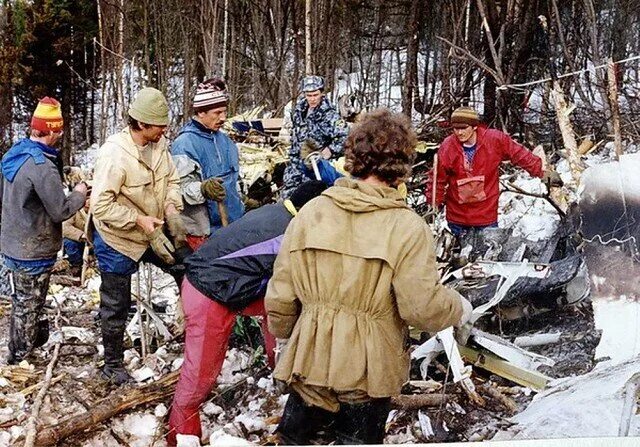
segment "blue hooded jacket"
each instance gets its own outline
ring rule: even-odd
[[[3,176],[7,181],[12,182],[20,169],[27,160],[32,157],[36,166],[46,162],[45,154],[47,154],[55,159],[58,157],[58,151],[55,149],[42,143],[32,140],[28,138],[24,138],[16,143],[2,158],[2,172]]]
[[[202,175],[201,181],[214,177],[222,178],[226,193],[225,203],[229,218],[229,222],[235,221],[245,213],[238,185],[239,175],[239,151],[234,142],[222,131],[209,131],[192,119],[180,131],[171,148],[172,157],[181,156],[186,156],[199,165]],[[212,233],[222,226],[216,201],[206,200]]]

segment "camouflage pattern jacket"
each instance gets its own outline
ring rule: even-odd
[[[337,158],[343,153],[343,146],[348,133],[348,128],[345,122],[341,118],[338,112],[325,96],[316,108],[309,110],[309,106],[307,101],[303,96],[298,100],[292,115],[293,130],[292,143],[289,154],[292,163],[296,163],[300,156],[301,144],[308,139],[313,140],[317,144],[319,148],[329,148],[333,154],[333,158]]]

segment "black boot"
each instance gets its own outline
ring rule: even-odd
[[[390,398],[384,398],[382,399],[374,399],[368,402],[357,404],[349,404],[341,403],[339,412],[336,417],[335,429],[337,440],[336,445],[382,444],[385,436],[385,425],[390,409]]]
[[[323,429],[332,421],[334,414],[324,409],[315,406],[311,406],[306,403],[299,394],[292,390],[289,395],[280,423],[276,431],[280,437],[281,445],[308,445],[310,441],[319,431]]]
[[[105,365],[102,371],[102,377],[118,385],[130,382],[132,379],[123,366],[124,336],[128,313],[131,302],[131,276],[108,273],[101,273],[100,301],[100,313],[104,352],[104,359]]]
[[[17,271],[12,272],[14,288],[12,295],[12,303],[10,324],[9,353],[7,360],[9,364],[18,363],[30,354],[35,347],[42,346],[41,339],[44,335],[40,333],[40,317],[45,301],[51,272],[47,272],[37,275],[30,275]]]
[[[48,341],[50,333],[49,327],[49,323],[48,319],[43,319],[38,321],[36,335],[34,343],[34,348],[40,347],[44,345]]]

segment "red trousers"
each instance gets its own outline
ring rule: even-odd
[[[237,315],[256,316],[263,316],[262,326],[269,366],[275,365],[275,338],[267,331],[266,315],[263,298],[254,302],[241,311],[235,312],[202,294],[185,278],[182,284],[181,295],[183,302],[185,317],[185,349],[184,358],[172,405],[169,424],[168,446],[176,445],[176,434],[183,434],[201,436],[199,409],[215,385],[223,364],[228,345],[228,341]]]

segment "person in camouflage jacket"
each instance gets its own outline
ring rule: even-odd
[[[344,143],[348,133],[348,128],[336,109],[329,101],[324,94],[324,80],[319,76],[307,76],[302,80],[301,87],[303,94],[298,100],[292,115],[293,130],[291,147],[289,153],[290,162],[285,170],[282,196],[286,198],[300,184],[311,179],[307,174],[308,170],[304,170],[304,162],[301,156],[301,148],[304,142],[310,140],[312,144],[319,148],[324,159],[338,158],[342,155]]]

